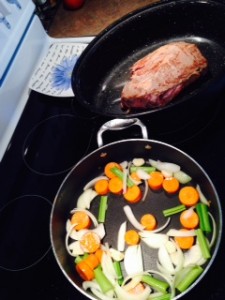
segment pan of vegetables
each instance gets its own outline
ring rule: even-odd
[[[68,174],[63,181],[55,197],[51,213],[50,224],[51,243],[56,260],[63,273],[70,283],[81,293],[90,299],[146,300],[151,299],[165,300],[182,298],[199,284],[209,270],[218,252],[222,233],[222,215],[220,201],[216,190],[211,180],[203,168],[191,157],[179,149],[163,142],[149,139],[146,128],[138,118],[132,119],[114,119],[102,125],[97,134],[98,148],[79,161]],[[103,133],[108,130],[121,130],[132,126],[140,126],[143,138],[125,139],[103,145]]]

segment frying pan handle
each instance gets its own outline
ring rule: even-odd
[[[103,124],[100,128],[97,133],[97,141],[98,147],[99,147],[103,146],[103,142],[102,135],[105,131],[115,131],[122,130],[135,125],[138,125],[141,129],[143,139],[148,139],[148,134],[146,126],[137,118],[127,119],[121,119],[117,118],[109,121]]]

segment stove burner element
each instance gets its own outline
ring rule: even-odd
[[[75,116],[68,114],[58,115],[47,118],[36,125],[29,133],[23,145],[23,155],[24,161],[28,168],[34,172],[41,175],[57,175],[69,171],[78,160],[87,152],[92,135],[91,125],[88,125],[88,120],[78,120]],[[77,136],[85,137],[78,140]]]
[[[47,199],[37,195],[25,195],[14,199],[7,203],[0,211],[0,238],[1,242],[0,253],[0,268],[9,271],[19,271],[27,269],[35,265],[43,259],[50,249],[49,228],[49,219],[51,208],[51,204]]]

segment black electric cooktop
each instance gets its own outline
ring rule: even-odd
[[[62,181],[74,164],[97,147],[96,134],[101,125],[108,120],[103,117],[87,111],[78,105],[75,98],[53,98],[32,92],[16,130],[0,165],[0,300],[20,299],[45,300],[62,300],[85,299],[65,278],[56,262],[51,248],[49,230],[49,218],[54,197]],[[225,124],[225,96],[215,100],[214,104],[197,115],[181,126],[169,127],[170,120],[162,120],[161,126],[154,126],[148,116],[144,117],[142,121],[147,126],[150,139],[155,139],[170,143],[184,151],[194,158],[205,170],[213,181],[221,200],[221,205],[224,210],[225,180]],[[205,299],[220,300],[225,298],[224,272],[225,262],[223,255],[225,251],[224,238],[223,239],[217,256],[209,271],[198,285],[182,299]],[[105,143],[119,139],[140,137],[138,131],[129,130],[122,133],[111,133],[105,135]]]

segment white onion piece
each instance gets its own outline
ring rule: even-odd
[[[138,245],[136,245],[128,246],[125,252],[124,261],[124,266],[125,270],[128,275],[133,275],[138,273],[143,272],[143,263],[142,252],[140,244]]]
[[[74,229],[74,227],[78,224],[73,224],[72,226],[71,224],[70,230],[67,231],[65,238],[65,245],[67,252],[71,255],[72,255],[70,250],[69,247],[69,240],[71,233]]]
[[[117,250],[123,252],[125,248],[125,235],[127,226],[127,222],[125,222],[127,221],[123,222],[120,226],[118,233],[117,244]]]
[[[80,242],[79,241],[76,241],[72,242],[72,243],[68,245],[68,248],[70,255],[75,257],[79,255],[83,255],[84,253],[84,252],[80,246]]]
[[[120,163],[120,166],[124,169],[126,169],[128,166],[128,161],[124,161]]]
[[[109,251],[112,258],[116,261],[122,261],[124,258],[124,253],[121,252],[113,248],[110,248]]]
[[[97,196],[97,192],[92,189],[88,188],[84,190],[84,191],[79,197],[77,201],[77,208],[85,209],[89,209],[90,207],[91,201]]]
[[[72,214],[76,212],[77,211],[82,211],[86,213],[91,219],[93,223],[93,224],[96,228],[98,226],[98,222],[95,216],[88,210],[80,208],[76,208],[72,210],[71,211],[70,213]]]
[[[176,251],[171,254],[170,255],[171,260],[173,263],[172,256],[176,256],[176,261],[174,261],[175,266],[176,266],[174,270],[174,271],[175,272],[170,275],[174,275],[182,269],[184,261],[184,254],[180,247],[174,242],[176,241],[171,240],[171,243],[173,243],[176,249]]]
[[[128,291],[135,287],[136,286],[141,282],[142,278],[142,274],[138,275],[132,276],[127,276],[124,280],[122,285],[120,286],[122,286],[124,290]]]
[[[115,269],[113,265],[113,262],[111,257],[107,252],[103,252],[102,258],[101,261],[102,270],[105,275],[107,278],[111,283],[113,285],[115,284],[117,279],[117,275]]]
[[[188,174],[181,170],[179,171],[174,173],[173,175],[181,184],[185,184],[191,181],[192,179]]]
[[[93,280],[91,281],[84,281],[82,282],[82,286],[85,291],[90,288],[93,288],[97,290],[101,291],[101,289],[97,282]]]
[[[127,291],[122,287],[117,284],[115,287],[115,291],[119,300],[147,300],[149,295],[151,291],[150,287],[146,285],[144,290],[140,293],[136,294],[132,294]]]
[[[202,203],[208,205],[206,206],[210,206],[210,201],[207,200],[201,189],[199,185],[197,185],[196,188],[199,194],[199,198]]]
[[[163,170],[171,173],[175,173],[179,171],[180,171],[180,166],[174,163],[166,162],[162,162],[158,160],[157,161],[152,159],[149,159],[150,164],[154,167],[161,171]]]
[[[111,300],[115,299],[115,300],[118,298],[114,298],[114,297],[110,295],[110,296],[107,295],[102,293],[102,292],[97,289],[93,288],[91,288],[91,292],[96,296],[99,298],[97,299],[106,300]]]
[[[151,177],[150,176],[148,173],[141,169],[137,169],[136,173],[139,178],[143,180],[147,180]]]
[[[170,178],[173,177],[173,173],[166,170],[161,170],[162,175],[166,178]]]
[[[200,244],[195,244],[188,250],[184,253],[184,267],[185,267],[197,264],[200,265],[206,262],[205,258],[204,260],[203,258],[200,246],[198,245]]]
[[[137,230],[142,231],[144,228],[144,226],[139,222],[138,221],[134,215],[131,208],[129,208],[131,207],[127,205],[123,207],[125,213],[127,217],[130,222]]]
[[[168,240],[165,244],[167,251],[170,255],[176,252],[177,248],[175,244],[172,240]]]
[[[140,232],[141,240],[145,243],[151,248],[156,249],[160,248],[161,245],[166,243],[167,242],[169,238],[168,235],[164,234],[156,233],[149,233],[148,236],[142,236],[142,233],[144,232]]]
[[[214,244],[215,243],[217,230],[216,229],[216,223],[214,218],[210,212],[208,212],[209,215],[211,219],[212,223],[212,237],[209,245],[210,249]]]
[[[132,164],[133,162],[134,166],[139,167],[144,165],[145,164],[145,160],[142,158],[134,158],[132,161]]]
[[[108,177],[106,176],[100,176],[96,177],[91,180],[85,185],[83,189],[84,191],[93,187],[97,181],[104,179],[108,180]]]
[[[168,236],[179,237],[183,237],[196,236],[196,234],[195,230],[182,230],[170,229],[167,233]]]
[[[158,258],[159,262],[164,269],[170,274],[174,274],[174,267],[171,259],[164,244],[162,244],[159,249],[158,252]]]
[[[169,224],[171,219],[172,218],[168,217],[165,223],[166,224],[164,224],[161,226],[153,230],[150,231],[146,230],[141,231],[147,234],[145,235],[148,235],[148,233],[157,233],[161,231],[166,228]]]
[[[144,183],[144,193],[142,197],[142,201],[145,201],[146,198],[148,193],[149,188],[147,180],[145,180]]]

